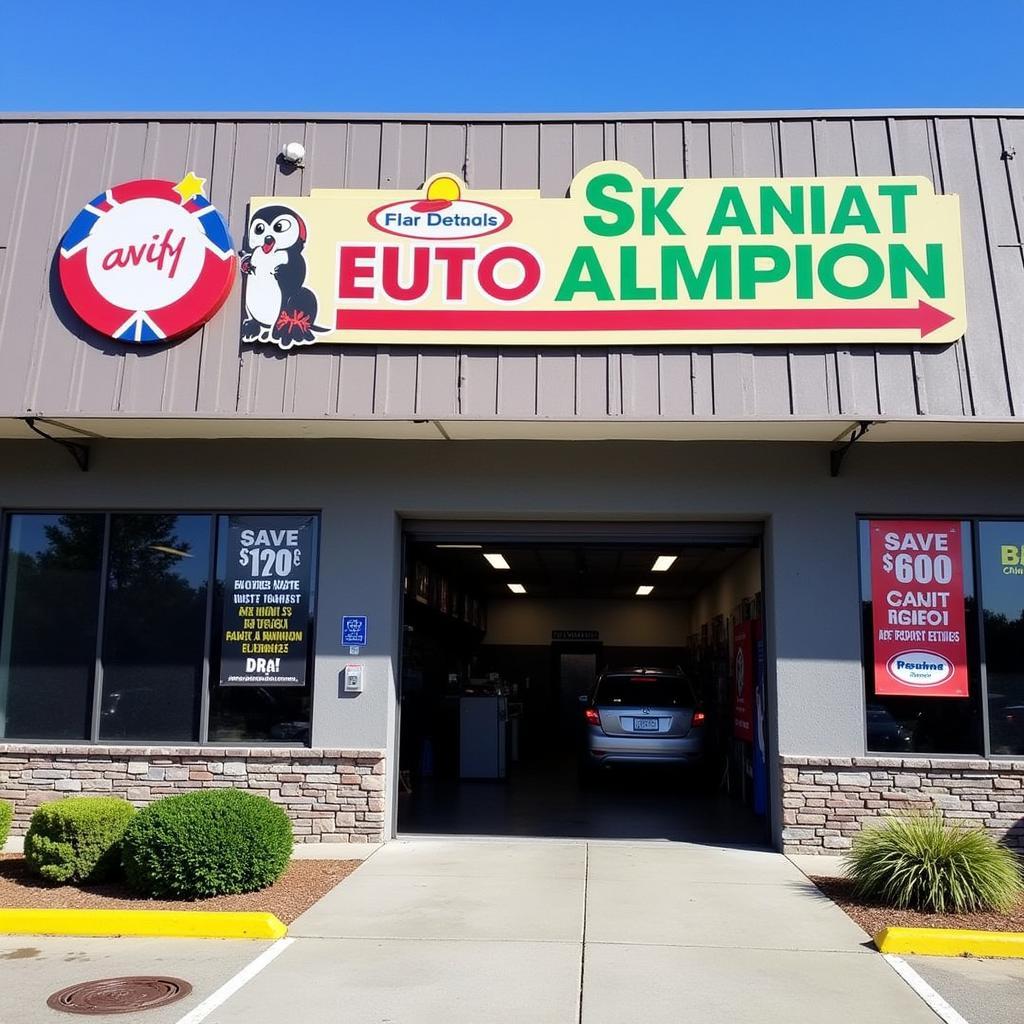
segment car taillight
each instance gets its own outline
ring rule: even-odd
[[[703,724],[706,719],[706,714],[702,711],[697,710],[692,714],[691,727],[695,727]]]
[[[584,716],[588,724],[593,725],[600,725],[600,715],[597,709],[593,708],[586,708],[584,711]]]

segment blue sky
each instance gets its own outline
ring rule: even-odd
[[[772,108],[1024,106],[1024,80],[1015,46],[1024,28],[1024,4],[1017,0],[861,0],[857,3],[655,0],[636,4],[613,0],[519,0],[455,5],[439,0],[320,0],[253,0],[229,3],[51,0],[7,5],[4,16],[5,51],[0,66],[0,110],[219,110],[397,112],[463,112],[768,109]]]

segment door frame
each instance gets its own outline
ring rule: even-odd
[[[621,546],[666,544],[692,546],[729,544],[759,549],[766,667],[766,686],[768,803],[766,819],[766,838],[772,847],[781,847],[781,782],[778,764],[777,684],[775,667],[774,620],[774,588],[772,584],[771,519],[706,518],[698,520],[630,519],[571,520],[567,519],[466,519],[420,516],[399,517],[400,541],[398,548],[397,584],[399,604],[393,732],[388,740],[391,752],[388,786],[389,818],[387,840],[398,836],[399,759],[401,718],[405,603],[402,586],[409,542],[456,543],[524,543],[595,543]]]

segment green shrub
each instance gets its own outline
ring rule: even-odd
[[[136,890],[147,895],[194,898],[254,891],[270,885],[282,875],[289,862],[293,842],[291,824],[285,812],[265,797],[234,789],[203,790],[162,798],[140,811],[125,833],[122,856],[127,881]]]
[[[981,829],[945,824],[938,811],[926,814],[894,816],[859,833],[845,859],[848,870],[855,883],[855,896],[881,901],[894,908],[960,913],[978,910],[1009,910],[1020,898],[1024,890],[1019,863],[1014,854]]]
[[[1,850],[8,838],[13,815],[13,806],[9,801],[0,800],[0,848]]]
[[[125,800],[115,797],[72,797],[39,806],[32,816],[24,847],[26,864],[31,871],[51,883],[95,882],[118,876],[120,867],[120,843],[126,827],[135,813],[135,808]]]

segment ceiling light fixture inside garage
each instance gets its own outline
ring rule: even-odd
[[[485,553],[483,556],[494,569],[503,570],[508,570],[510,565],[502,554],[496,553]]]
[[[441,543],[434,546],[438,549],[473,550],[478,550],[482,548],[482,544],[462,543]]]
[[[507,585],[510,591],[515,594],[526,594],[526,589],[524,585],[519,583],[509,583]]]
[[[654,587],[651,585],[639,585],[636,591],[636,596],[646,596],[650,595],[653,591]]]
[[[677,559],[677,555],[662,555],[657,557],[652,567],[652,571],[657,572],[663,572],[668,571]]]

